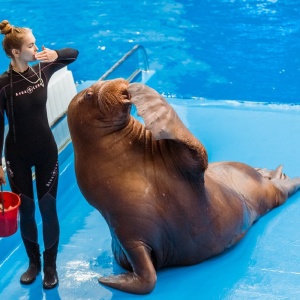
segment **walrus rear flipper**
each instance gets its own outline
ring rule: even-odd
[[[286,199],[288,197],[292,195],[300,189],[300,178],[294,178],[292,179],[284,173],[283,172],[283,167],[284,166],[280,165],[274,170],[269,170],[265,168],[255,168],[255,170],[259,172],[264,178],[268,179],[280,190],[282,195],[279,198],[278,204],[282,204]]]
[[[282,179],[288,179],[289,177],[285,174],[284,174],[282,170],[284,166],[280,165],[274,170],[269,170],[266,168],[255,168],[262,176],[268,179],[275,179],[273,178]]]
[[[284,173],[283,172],[283,167],[284,166],[280,165],[274,170],[270,170],[266,168],[255,168],[255,170],[261,174],[264,178],[270,180],[271,183],[276,187],[278,192],[276,194],[276,205],[274,206],[280,205],[286,201],[286,199],[295,193],[300,189],[300,178],[294,178],[292,179]]]
[[[105,285],[125,292],[137,294],[147,294],[151,292],[154,288],[156,283],[156,272],[151,260],[149,253],[143,246],[141,246],[129,250],[127,254],[128,254],[131,265],[133,272],[130,272],[114,276],[104,277],[97,278],[99,282]]]
[[[272,183],[283,193],[282,201],[280,198],[279,200],[279,204],[283,203],[286,199],[283,199],[285,198],[287,198],[297,192],[300,188],[300,178],[298,177],[299,178],[288,179],[290,178],[285,179],[281,179],[275,178],[271,179]]]

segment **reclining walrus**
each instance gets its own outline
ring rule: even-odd
[[[222,162],[209,164],[205,148],[184,125],[174,110],[161,95],[146,85],[138,83],[130,84],[122,79],[107,81],[100,81],[75,96],[68,107],[68,122],[74,147],[76,176],[80,189],[86,200],[102,214],[109,226],[112,239],[112,250],[116,260],[128,273],[106,277],[99,277],[99,283],[130,293],[143,294],[151,292],[156,285],[156,271],[164,267],[193,265],[219,254],[239,241],[255,221],[271,209],[281,204],[300,187],[300,178],[290,179],[282,173],[281,167],[274,171],[263,169],[255,169],[242,163],[234,162]],[[138,114],[143,118],[145,126],[129,114],[133,103],[136,107]]]

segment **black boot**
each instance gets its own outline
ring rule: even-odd
[[[57,246],[57,245],[57,243],[49,249],[48,249],[43,252],[44,264],[44,268],[43,266],[44,273],[43,286],[45,289],[49,289],[53,288],[57,285],[59,281],[58,276],[56,269]]]
[[[20,282],[23,284],[30,284],[34,281],[41,270],[41,265],[39,245],[26,239],[23,239],[27,254],[29,258],[29,266],[26,272],[21,275]]]

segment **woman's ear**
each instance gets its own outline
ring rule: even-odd
[[[12,49],[12,53],[14,57],[19,57],[20,51],[16,49]]]

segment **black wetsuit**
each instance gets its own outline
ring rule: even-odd
[[[58,57],[54,62],[36,64],[21,74],[32,82],[27,81],[15,71],[10,70],[2,74],[0,78],[0,149],[3,150],[4,128],[4,111],[8,117],[9,129],[5,142],[5,157],[7,172],[11,190],[21,196],[20,217],[20,226],[21,234],[26,248],[27,241],[37,243],[37,228],[35,220],[35,209],[32,179],[32,167],[35,172],[37,196],[43,223],[43,234],[45,250],[58,245],[59,233],[59,226],[56,208],[56,198],[58,182],[58,155],[57,146],[48,123],[46,107],[47,97],[47,87],[50,77],[58,70],[75,61],[79,51],[69,48],[57,50]],[[40,73],[43,81],[37,81]],[[13,90],[13,97],[10,96]]]

